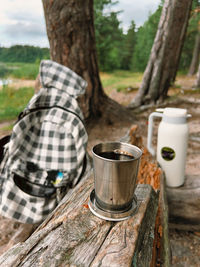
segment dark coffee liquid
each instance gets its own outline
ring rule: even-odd
[[[107,159],[118,160],[129,160],[134,159],[134,156],[131,156],[129,155],[116,153],[112,151],[107,151],[109,152],[102,152],[98,154],[99,156]]]

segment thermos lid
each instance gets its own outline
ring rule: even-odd
[[[187,117],[187,111],[186,109],[174,108],[165,108],[163,114],[168,117]]]
[[[179,124],[186,123],[186,120],[188,116],[187,114],[187,110],[186,109],[174,108],[164,108],[163,115],[163,120],[164,122],[173,123],[177,123]]]

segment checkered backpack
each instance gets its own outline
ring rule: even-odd
[[[1,142],[5,143],[4,150],[1,150],[2,157],[0,173],[0,213],[4,216],[25,223],[35,223],[42,222],[46,217],[56,206],[60,200],[69,188],[73,188],[80,180],[89,168],[86,149],[88,138],[83,122],[83,116],[79,107],[76,99],[79,95],[83,94],[87,83],[79,76],[68,68],[49,60],[43,60],[40,66],[40,78],[42,87],[38,93],[34,95],[23,112],[21,113],[17,122],[14,126],[10,139],[6,138]]]

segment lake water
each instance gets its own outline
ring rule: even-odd
[[[7,85],[13,82],[12,81],[11,79],[5,80],[0,79],[0,86],[5,85]]]

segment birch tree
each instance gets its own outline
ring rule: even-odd
[[[152,48],[149,60],[144,73],[142,82],[137,95],[132,101],[129,107],[133,108],[137,107],[141,105],[159,102],[163,101],[167,96],[168,90],[170,86],[174,81],[176,76],[182,48],[184,41],[192,4],[192,0],[165,0],[162,11],[157,31]]]

